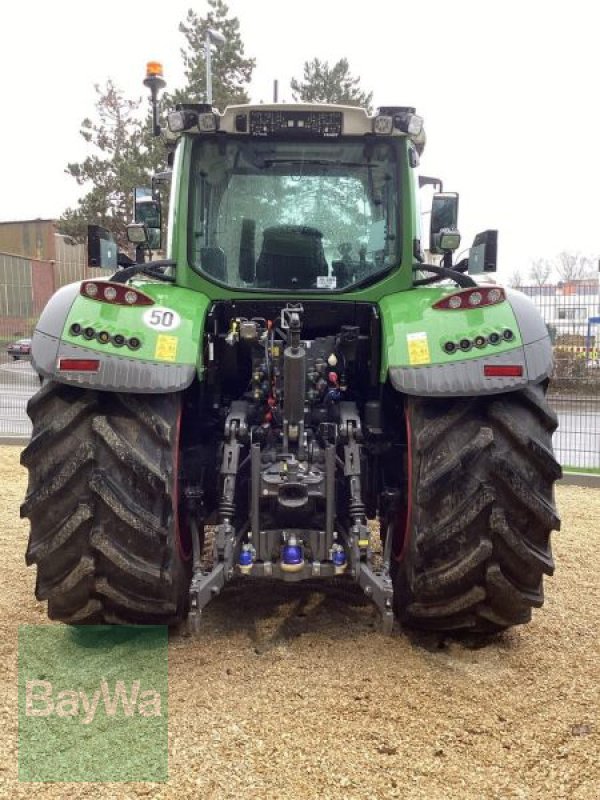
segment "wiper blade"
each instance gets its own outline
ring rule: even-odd
[[[175,278],[165,274],[159,270],[170,267],[176,266],[177,261],[171,260],[158,260],[145,263],[135,264],[120,270],[111,277],[111,281],[119,283],[125,283],[132,277],[137,274],[143,274],[164,282],[175,283]]]
[[[477,287],[478,284],[469,276],[450,268],[443,267],[429,264],[419,264],[413,267],[413,272],[428,271],[435,274],[436,277],[430,278],[419,279],[413,282],[413,286],[427,285],[441,280],[448,279],[453,280],[459,287],[464,288]]]
[[[368,168],[372,166],[361,162],[349,162],[328,160],[304,159],[265,159],[264,164],[268,166],[282,164],[296,164],[316,166],[330,166],[335,167],[340,166],[358,168]]]

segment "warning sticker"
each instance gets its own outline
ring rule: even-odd
[[[174,336],[160,334],[157,337],[154,356],[157,360],[168,361],[175,361],[177,352],[178,338]]]
[[[337,289],[337,276],[317,276],[317,288],[330,289]]]
[[[427,334],[426,332],[416,332],[407,334],[408,357],[410,365],[421,365],[431,363]]]

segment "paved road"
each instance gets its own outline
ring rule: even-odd
[[[554,407],[559,416],[560,426],[554,438],[554,445],[558,459],[562,464],[582,468],[600,468],[600,397],[555,401]],[[31,432],[31,425],[26,413],[26,406],[28,398],[37,391],[39,384],[37,376],[28,361],[12,361],[0,365],[0,436],[10,436],[27,437]]]

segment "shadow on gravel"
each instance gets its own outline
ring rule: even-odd
[[[258,654],[307,634],[323,634],[332,640],[355,639],[359,633],[371,633],[379,629],[379,614],[375,606],[366,600],[361,590],[353,584],[330,584],[305,581],[300,585],[277,583],[254,582],[248,580],[230,585],[205,610],[203,624],[214,635],[230,636],[237,633],[246,633]],[[183,626],[179,633],[186,635]]]
[[[432,653],[447,650],[454,645],[458,645],[464,649],[472,651],[493,647],[505,649],[513,649],[517,641],[511,631],[498,632],[494,633],[426,632],[407,629],[402,630],[413,647]]]
[[[355,584],[341,582],[333,584],[305,581],[299,584],[271,583],[248,580],[233,582],[204,610],[202,626],[212,635],[226,638],[235,634],[246,634],[258,655],[305,635],[323,636],[332,641],[356,640],[360,635],[367,635],[380,632],[380,615],[377,609]],[[472,651],[488,648],[511,650],[520,644],[514,630],[497,633],[426,632],[400,627],[396,622],[392,638],[401,636],[417,650],[435,654],[455,648]],[[183,624],[170,635],[176,638],[188,636],[187,625]]]

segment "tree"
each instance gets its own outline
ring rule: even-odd
[[[79,200],[76,208],[68,208],[59,220],[58,230],[76,241],[85,242],[88,222],[98,224],[113,232],[121,248],[127,248],[126,225],[132,218],[133,188],[150,184],[152,173],[166,168],[166,152],[163,142],[152,135],[150,112],[142,110],[142,100],[128,100],[110,79],[103,88],[95,85],[97,115],[94,121],[88,118],[82,122],[81,135],[93,149],[93,153],[79,163],[68,163],[66,170],[88,192]],[[187,46],[182,52],[187,86],[182,90],[162,94],[160,104],[161,110],[172,109],[177,102],[204,101],[206,85],[204,43],[206,30],[211,27],[221,32],[226,39],[225,45],[215,51],[213,58],[213,95],[216,106],[223,108],[228,104],[249,101],[245,89],[250,81],[255,61],[244,57],[244,47],[240,36],[238,19],[228,17],[229,10],[223,0],[208,0],[210,9],[205,18],[201,18],[191,10],[179,28],[186,38]]]
[[[529,277],[535,286],[542,286],[546,284],[552,271],[552,264],[544,259],[537,259],[533,261],[529,271]]]
[[[371,114],[372,92],[365,93],[359,88],[360,78],[352,76],[349,70],[348,60],[343,58],[330,67],[328,62],[316,58],[304,64],[303,83],[293,78],[290,84],[294,100],[304,102],[320,102],[365,107]]]
[[[510,276],[508,280],[508,284],[510,287],[519,289],[524,285],[523,280],[523,276],[519,270],[515,270]]]
[[[186,37],[187,45],[181,52],[185,68],[187,87],[173,93],[172,98],[175,102],[206,102],[206,90],[205,37],[208,29],[213,29],[221,33],[225,39],[225,44],[214,49],[211,61],[213,96],[213,105],[222,110],[228,105],[250,102],[246,89],[250,82],[256,59],[245,57],[244,47],[240,34],[240,27],[238,17],[229,17],[229,8],[223,0],[207,0],[210,9],[205,17],[201,17],[190,8],[185,23],[180,23],[179,30]]]
[[[566,282],[576,280],[594,277],[595,273],[595,266],[594,262],[591,258],[580,253],[571,253],[563,251],[556,257],[554,267],[561,280]]]
[[[112,232],[121,247],[127,246],[126,225],[131,220],[133,187],[150,183],[152,173],[164,163],[165,157],[164,147],[152,137],[148,122],[139,117],[140,101],[127,100],[112,81],[108,80],[105,89],[95,85],[97,96],[96,106],[98,117],[97,121],[86,119],[82,122],[81,135],[96,151],[79,163],[69,163],[65,171],[74,178],[81,187],[90,186],[89,191],[79,200],[77,208],[66,210],[59,221],[58,230],[78,241],[85,241],[88,223],[99,224]]]

